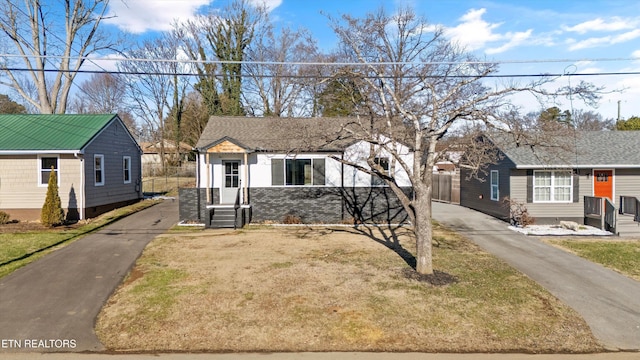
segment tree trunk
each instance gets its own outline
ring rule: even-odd
[[[433,274],[432,249],[433,228],[431,220],[432,218],[431,193],[431,174],[426,174],[424,183],[416,184],[414,188],[415,194],[415,221],[414,228],[416,239],[416,272],[420,274]]]

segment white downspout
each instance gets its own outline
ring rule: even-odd
[[[77,152],[73,155],[80,160],[80,189],[79,194],[80,198],[78,202],[79,209],[79,220],[85,220],[85,202],[84,204],[85,196],[85,184],[84,169],[85,165],[84,161],[84,157],[81,157],[79,153]]]

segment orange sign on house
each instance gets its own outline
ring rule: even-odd
[[[606,197],[613,201],[613,170],[593,170],[593,179],[594,197]]]
[[[230,141],[226,140],[212,147],[207,150],[208,153],[245,153],[246,151],[245,149],[237,145]]]

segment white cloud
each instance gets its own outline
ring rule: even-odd
[[[267,10],[267,11],[271,11],[281,5],[283,0],[249,0],[249,2],[255,6],[259,6],[264,5]]]
[[[462,23],[454,27],[445,28],[445,35],[453,41],[471,51],[481,49],[485,47],[490,43],[503,42],[502,45],[490,48],[486,50],[486,54],[494,54],[501,53],[522,44],[530,39],[533,31],[532,29],[520,32],[509,32],[502,34],[495,31],[503,24],[501,23],[489,23],[481,18],[486,12],[486,8],[480,9],[471,9],[458,20]]]
[[[496,54],[504,52],[510,49],[518,46],[528,40],[531,36],[533,30],[531,29],[524,32],[508,33],[503,37],[510,39],[509,41],[503,45],[499,47],[495,48],[490,48],[486,50],[486,54]]]
[[[116,26],[123,30],[131,33],[138,34],[148,31],[163,31],[170,30],[174,21],[184,21],[194,16],[198,8],[209,4],[212,0],[191,0],[187,1],[181,0],[137,0],[133,1],[111,1],[109,5],[109,13],[106,15],[113,18],[105,20],[105,22]]]
[[[467,49],[471,51],[484,47],[487,42],[497,41],[501,39],[501,35],[493,33],[494,29],[498,28],[502,24],[491,24],[483,20],[482,16],[486,11],[486,9],[471,9],[459,19],[462,23],[455,27],[445,29],[445,34],[454,41]]]
[[[601,18],[597,18],[593,20],[586,21],[570,27],[566,26],[563,26],[562,29],[569,32],[575,32],[580,34],[584,34],[591,31],[617,31],[631,29],[635,29],[638,23],[636,20],[625,19],[618,17],[612,17],[610,20],[606,21]]]
[[[584,40],[577,41],[574,39],[568,39],[566,43],[570,45],[568,49],[572,51],[590,48],[621,43],[630,41],[640,37],[640,29],[637,29],[630,31],[616,35],[597,37],[588,38]]]

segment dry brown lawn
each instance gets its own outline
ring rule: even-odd
[[[535,352],[588,352],[601,350],[586,324],[578,315],[532,281],[464,239],[443,229],[437,229],[434,263],[442,279],[456,280],[439,286],[412,279],[406,253],[392,249],[393,237],[389,230],[365,229],[362,233],[350,228],[330,229],[256,227],[242,230],[207,230],[195,232],[174,232],[159,237],[150,244],[127,279],[107,303],[98,319],[96,331],[108,349],[119,351],[203,351],[207,352],[302,351]],[[414,242],[407,234],[400,234],[398,240],[404,250],[414,252]]]

